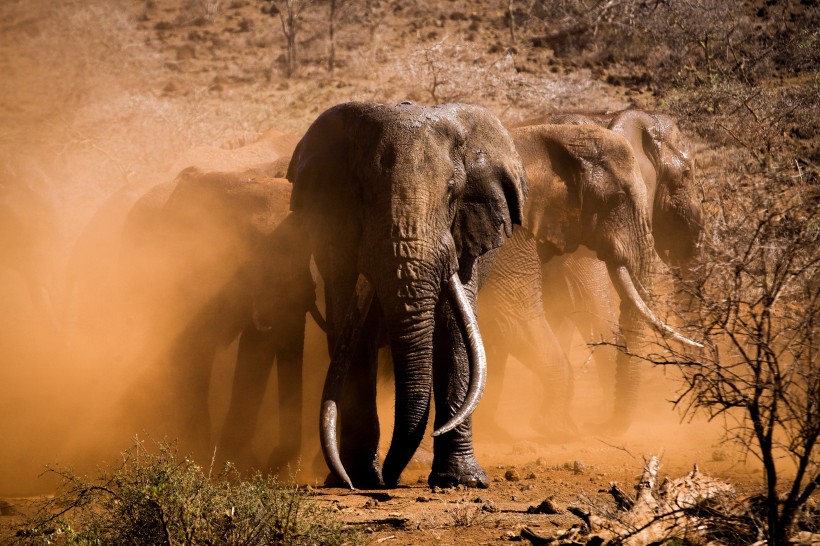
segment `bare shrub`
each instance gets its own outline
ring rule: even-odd
[[[446,511],[450,518],[453,526],[460,527],[468,527],[482,523],[486,518],[488,514],[483,508],[482,504],[469,503],[463,502],[457,502],[452,508],[448,508]]]
[[[582,107],[604,97],[596,84],[581,75],[551,78],[521,71],[517,68],[515,55],[511,52],[492,54],[485,53],[476,44],[453,39],[446,39],[430,45],[420,44],[402,59],[385,68],[385,73],[402,86],[413,100],[430,101],[434,103],[467,101],[500,105],[500,113],[510,115],[560,107]]]
[[[642,71],[656,88],[667,89],[682,84],[701,84],[713,78],[729,78],[751,83],[783,71],[797,74],[816,69],[820,60],[816,47],[805,47],[817,36],[818,12],[809,6],[795,16],[791,4],[761,7],[756,3],[748,4],[718,0],[683,0],[672,2],[654,2],[643,0],[613,0],[545,2],[540,0],[518,0],[515,15],[516,28],[525,29],[532,46],[551,48],[557,56],[573,62],[586,62],[605,65],[628,64],[632,71]]]
[[[294,75],[300,63],[299,42],[306,10],[313,4],[313,0],[266,0],[262,11],[274,18],[278,18],[282,33],[286,41],[285,76],[289,78]]]
[[[757,170],[753,161],[741,177],[728,175],[707,188],[709,216],[706,241],[697,274],[686,285],[692,308],[680,317],[707,345],[703,351],[691,354],[665,343],[658,346],[661,350],[644,356],[652,363],[677,367],[683,386],[673,402],[687,415],[704,414],[710,419],[723,419],[728,438],[740,444],[746,453],[757,459],[764,467],[763,533],[770,544],[785,544],[800,511],[820,483],[820,460],[816,451],[820,427],[820,369],[817,365],[820,313],[820,191],[816,172],[803,172],[797,164]]]

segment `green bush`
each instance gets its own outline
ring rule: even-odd
[[[329,508],[318,505],[307,488],[278,482],[276,478],[257,474],[246,480],[230,465],[216,475],[212,475],[213,469],[204,469],[189,458],[179,458],[175,445],[159,443],[155,453],[150,452],[140,440],[122,455],[122,461],[113,472],[102,471],[96,480],[79,477],[70,470],[49,468],[64,481],[57,495],[44,501],[13,539],[14,544],[97,545],[222,545],[335,545],[359,543],[358,535],[342,527]]]

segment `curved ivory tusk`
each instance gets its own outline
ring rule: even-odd
[[[335,346],[327,374],[323,392],[320,416],[320,438],[323,455],[328,468],[352,490],[353,485],[341,462],[337,440],[337,408],[342,386],[354,352],[357,347],[364,321],[368,314],[374,292],[373,286],[361,273],[358,278],[354,294],[346,314],[343,325]]]
[[[698,348],[703,348],[703,344],[695,341],[679,333],[657,318],[650,308],[646,304],[639,294],[625,265],[617,267],[608,267],[610,276],[621,299],[631,302],[638,312],[651,324],[660,331],[668,335],[673,339],[685,344]]]
[[[470,365],[470,380],[467,393],[464,402],[451,418],[441,427],[433,432],[433,436],[438,436],[450,431],[458,426],[474,412],[477,407],[486,385],[487,369],[486,355],[475,315],[468,301],[457,272],[448,279],[448,291],[454,314],[465,336],[465,344],[467,348]]]

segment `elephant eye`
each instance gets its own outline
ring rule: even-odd
[[[456,183],[455,178],[450,178],[447,183],[447,187],[448,191],[453,191],[455,188],[456,187]]]

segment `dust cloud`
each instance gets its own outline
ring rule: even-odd
[[[340,99],[326,94],[295,112],[288,101],[272,101],[266,82],[245,94],[214,95],[207,86],[177,92],[162,79],[176,62],[140,21],[147,18],[145,5],[124,0],[71,0],[56,4],[42,0],[10,0],[0,4],[0,66],[4,74],[0,92],[0,212],[9,217],[0,220],[0,494],[9,496],[49,492],[55,482],[40,475],[46,464],[61,464],[85,473],[115,462],[135,438],[178,440],[182,454],[192,448],[174,420],[176,409],[194,402],[168,390],[171,347],[192,318],[237,271],[236,261],[209,256],[197,266],[207,274],[187,273],[182,279],[173,264],[187,247],[184,238],[164,246],[166,234],[128,228],[139,213],[156,214],[175,187],[177,172],[190,165],[236,171],[286,155],[317,112]],[[306,373],[300,480],[322,479],[324,471],[316,459],[319,397],[327,359],[324,336],[310,319],[305,343]],[[541,388],[527,369],[513,361],[507,374],[498,421],[509,425],[510,441],[541,441],[523,418],[540,405]],[[207,400],[211,438],[217,438],[227,410],[237,348],[235,337],[213,334],[213,366],[201,372],[211,386]],[[576,395],[573,409],[580,423],[598,418],[607,398],[588,361],[586,346],[573,350]],[[668,380],[647,372],[639,419],[681,441],[676,417],[665,400]],[[261,466],[279,437],[291,432],[278,429],[276,373],[270,376],[249,459]],[[390,402],[383,402],[384,437],[389,438]],[[482,442],[497,440],[479,427],[476,434],[480,458]],[[378,98],[367,93],[342,90],[344,98]],[[404,98],[398,90],[378,99],[385,101]],[[496,451],[502,459],[510,448],[505,442]],[[197,458],[206,465],[212,452]],[[658,436],[652,440],[663,445],[667,438]],[[195,75],[178,74],[178,82]]]
[[[87,471],[112,460],[138,436],[150,441],[179,440],[182,454],[190,448],[174,433],[173,408],[188,401],[166,391],[169,349],[196,313],[237,273],[237,261],[225,259],[225,240],[220,253],[211,250],[191,259],[184,279],[174,267],[194,243],[180,238],[169,245],[164,233],[150,232],[151,221],[137,216],[156,214],[174,189],[176,173],[191,164],[205,170],[239,171],[290,153],[298,137],[273,129],[258,144],[259,130],[278,127],[266,114],[256,118],[227,100],[218,106],[206,96],[166,95],[155,87],[165,61],[136,26],[145,8],[140,2],[70,1],[57,6],[45,1],[11,1],[0,6],[0,60],[5,75],[0,90],[0,302],[0,494],[13,495],[44,491],[54,486],[47,478],[38,478],[46,464],[56,463]],[[208,403],[214,417],[211,427],[215,436],[226,413],[236,348],[235,339],[212,339],[215,364]],[[278,436],[275,419],[262,421],[256,449],[261,461]],[[324,350],[320,335],[309,328],[308,341]],[[275,401],[266,399],[263,415],[276,415]],[[207,273],[193,276],[191,267],[203,268]],[[269,392],[277,392],[273,373]]]

